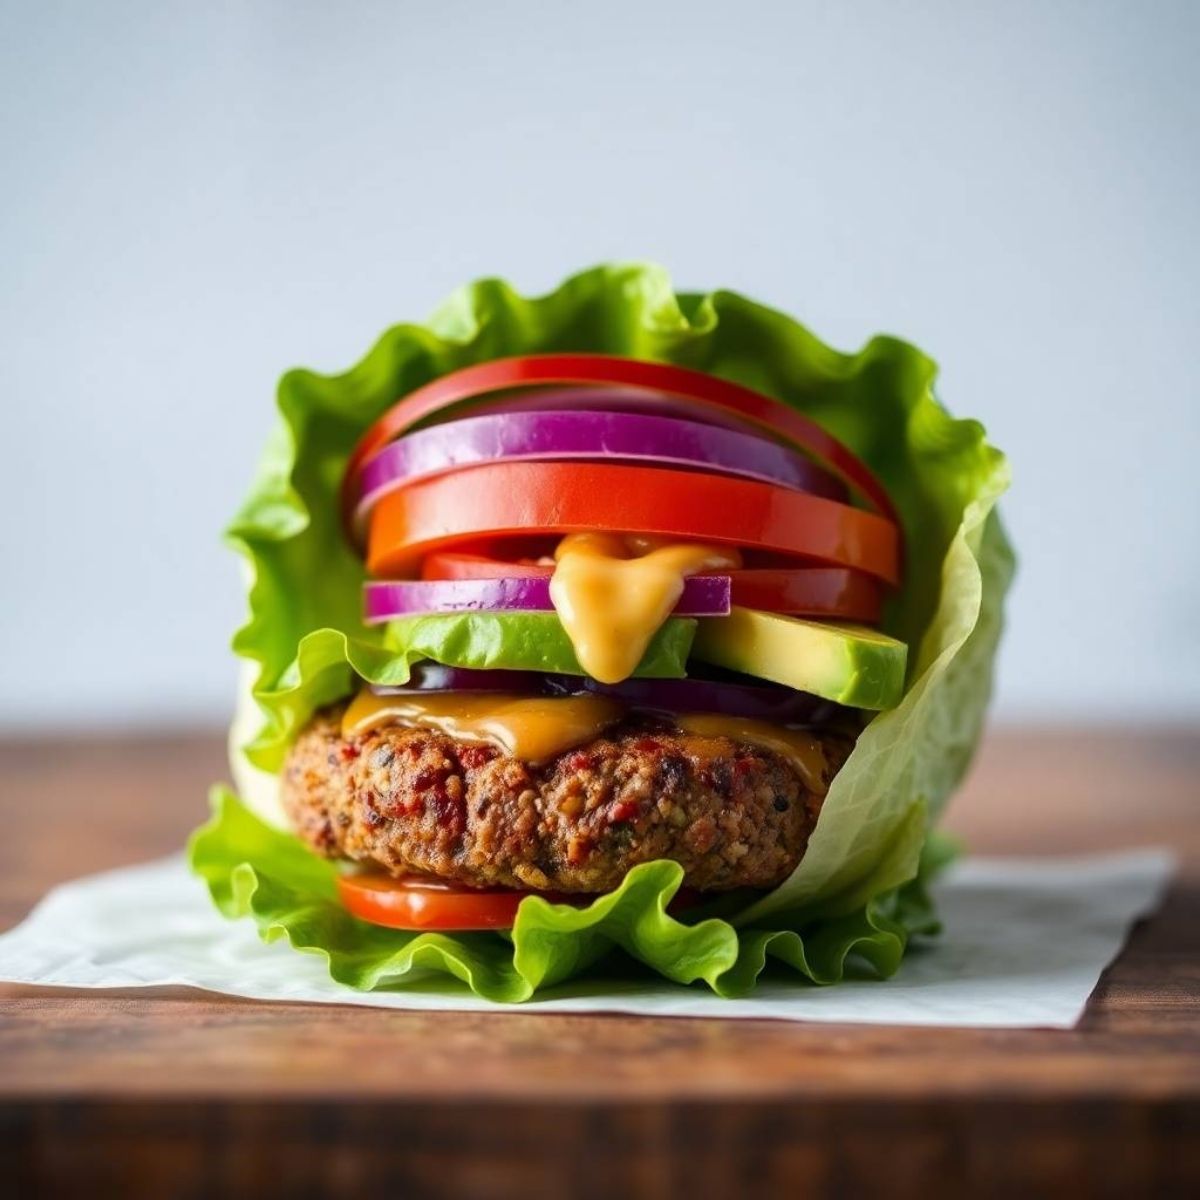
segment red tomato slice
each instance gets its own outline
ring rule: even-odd
[[[428,580],[489,579],[496,578],[550,578],[555,570],[553,563],[512,562],[476,554],[449,552],[437,552],[426,557],[422,563],[421,578]]]
[[[380,448],[421,421],[454,404],[511,389],[542,385],[604,384],[646,390],[677,397],[697,405],[714,407],[750,420],[775,436],[784,438],[831,470],[868,502],[874,510],[898,525],[897,514],[886,491],[862,460],[818,424],[782,402],[716,376],[667,364],[599,354],[545,354],[499,359],[471,366],[441,377],[413,391],[388,410],[365,434],[350,457],[343,484],[343,507],[349,529],[359,473],[365,461]]]
[[[505,889],[474,889],[423,876],[392,877],[381,873],[342,875],[338,880],[339,896],[346,909],[358,918],[381,926],[411,931],[475,931],[513,928],[520,902],[534,893],[552,903],[585,906],[597,898],[591,894],[537,893]],[[682,887],[668,904],[668,911],[674,913],[694,907],[701,900],[701,893]]]
[[[367,557],[368,570],[377,577],[409,575],[426,553],[488,538],[596,530],[625,532],[730,544],[863,571],[893,585],[899,581],[900,549],[897,527],[883,517],[835,501],[756,481],[621,464],[508,462],[474,466],[400,487],[381,499],[370,520]]]
[[[457,886],[435,879],[413,876],[399,878],[373,873],[341,876],[338,880],[339,895],[345,907],[355,916],[378,925],[413,931],[510,929],[521,901],[531,893],[499,889],[475,889]],[[556,902],[580,903],[589,900],[546,893],[544,898]]]
[[[881,613],[883,589],[877,581],[862,573],[838,568],[801,568],[793,569],[755,568],[727,571],[732,584],[732,602],[736,605],[789,615],[818,617],[867,623],[877,623]],[[437,580],[550,577],[555,568],[548,564],[507,562],[486,556],[439,551],[426,557],[422,564],[422,579]]]

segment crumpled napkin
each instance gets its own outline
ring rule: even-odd
[[[596,977],[553,989],[542,999],[517,1006],[493,1005],[440,976],[366,994],[333,983],[318,956],[293,951],[286,943],[263,944],[250,921],[228,922],[214,910],[204,889],[179,856],[77,880],[52,890],[21,925],[0,937],[0,982],[82,988],[182,985],[249,998],[430,1010],[593,1012],[935,1026],[1069,1028],[1077,1022],[1102,971],[1119,951],[1133,922],[1157,908],[1174,867],[1169,852],[1142,850],[1112,855],[1048,859],[968,859],[951,868],[934,888],[945,929],[943,936],[913,948],[892,981],[851,981],[828,989],[766,976],[750,998],[726,1001],[708,991],[651,979]]]

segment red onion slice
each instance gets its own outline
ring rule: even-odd
[[[823,724],[844,716],[849,710],[829,701],[779,685],[744,681],[744,677],[665,679],[630,679],[614,685],[604,685],[586,676],[573,676],[511,670],[484,670],[454,667],[427,661],[415,664],[409,684],[399,687],[371,686],[372,691],[380,695],[417,695],[427,692],[496,692],[552,696],[569,696],[587,692],[609,696],[626,704],[633,711],[664,714],[706,712],[786,724]]]
[[[449,666],[430,660],[423,660],[412,665],[408,683],[398,686],[370,685],[369,690],[377,695],[410,695],[428,692],[462,691],[467,692],[502,692],[535,695],[545,694],[544,680],[549,677],[541,672],[513,669],[480,669]]]
[[[843,502],[848,492],[839,480],[799,453],[783,445],[751,433],[653,412],[580,410],[507,411],[466,417],[418,430],[388,444],[364,464],[360,479],[361,495],[355,507],[355,524],[361,529],[372,506],[396,486],[467,466],[504,460],[545,461],[579,459],[648,462],[690,468],[770,482]]]
[[[368,625],[413,615],[473,612],[553,611],[548,577],[506,577],[498,579],[371,581],[364,584],[364,619]],[[674,616],[725,616],[730,612],[730,577],[706,575],[685,578],[681,597],[673,611]]]
[[[666,714],[703,712],[760,720],[777,724],[813,724],[826,722],[845,710],[833,703],[812,695],[777,685],[761,685],[727,681],[691,678],[679,679],[630,679],[608,686],[585,676],[582,682],[585,690],[618,699],[635,711]],[[550,682],[547,688],[553,695],[558,684]],[[571,678],[547,676],[550,681]]]
[[[771,612],[874,624],[880,620],[883,595],[883,586],[866,574],[839,568],[748,568],[729,571],[732,604]],[[517,562],[495,559],[479,554],[444,551],[427,555],[422,564],[422,577],[429,580],[476,579],[508,577],[550,577],[555,569],[552,562]]]

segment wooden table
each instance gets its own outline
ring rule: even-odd
[[[528,1014],[450,1015],[254,1003],[170,990],[93,994],[0,987],[0,1195],[311,1195],[327,1189],[359,1196],[741,1196],[767,1194],[859,1196],[1150,1196],[1200,1192],[1200,735],[1180,729],[1133,735],[1104,732],[1008,733],[991,738],[948,823],[983,852],[1048,853],[1166,843],[1181,853],[1184,868],[1160,914],[1143,926],[1102,983],[1076,1031],[974,1031]],[[63,879],[169,852],[203,815],[205,785],[225,772],[218,737],[0,742],[0,928],[14,923],[46,888]]]

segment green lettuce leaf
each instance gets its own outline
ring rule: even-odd
[[[285,937],[295,949],[324,955],[333,979],[358,990],[415,983],[437,972],[458,979],[478,995],[498,1002],[519,1002],[575,976],[586,975],[603,991],[602,967],[616,949],[679,984],[705,983],[720,996],[746,995],[771,959],[816,984],[836,983],[853,969],[886,979],[898,969],[910,935],[936,933],[937,927],[925,889],[925,874],[835,919],[793,929],[739,929],[715,916],[684,924],[665,911],[684,879],[680,865],[661,860],[632,868],[618,889],[580,908],[529,897],[521,905],[511,935],[412,933],[382,928],[353,917],[337,902],[335,865],[312,854],[296,837],[272,828],[250,813],[232,792],[217,787],[212,796],[213,818],[193,835],[189,853],[193,870],[206,882],[219,909],[229,918],[252,917],[266,942]]]
[[[384,640],[413,662],[426,658],[450,665],[482,669],[505,668],[577,675],[586,674],[579,664],[572,645],[556,613],[548,612],[516,612],[508,613],[476,613],[406,617],[388,624]],[[694,619],[671,618],[655,633],[634,673],[635,677],[684,678],[697,623]]]
[[[933,394],[935,364],[915,347],[891,337],[876,337],[855,355],[835,352],[790,318],[733,293],[676,294],[659,268],[633,265],[596,268],[572,278],[547,297],[523,298],[502,282],[488,279],[461,290],[424,325],[396,325],[353,369],[338,377],[293,370],[280,381],[280,418],[249,497],[228,533],[250,568],[250,616],[233,641],[235,650],[253,664],[254,727],[234,751],[260,771],[276,772],[297,729],[318,707],[348,693],[356,674],[385,685],[402,683],[417,657],[447,655],[474,665],[494,665],[507,650],[496,642],[494,624],[406,622],[370,629],[360,623],[362,563],[342,537],[336,497],[348,454],[365,427],[403,393],[447,372],[485,359],[528,352],[584,350],[675,362],[749,385],[807,413],[853,448],[879,476],[899,509],[905,535],[905,582],[885,614],[884,629],[911,645],[905,696],[898,708],[873,718],[834,781],[802,864],[780,888],[720,917],[735,938],[706,929],[702,953],[686,927],[661,915],[661,903],[679,869],[668,862],[636,868],[619,891],[596,902],[604,915],[590,925],[578,909],[553,915],[542,901],[522,907],[531,916],[512,956],[496,934],[409,940],[401,950],[345,917],[337,921],[311,874],[285,878],[269,867],[262,833],[220,854],[216,843],[241,828],[231,814],[203,835],[196,861],[225,912],[253,912],[264,929],[328,954],[334,975],[360,987],[438,962],[484,994],[514,998],[593,962],[602,949],[617,945],[674,979],[703,978],[721,990],[748,986],[769,955],[822,982],[838,977],[837,953],[852,945],[883,974],[898,962],[913,909],[906,890],[918,874],[930,826],[969,764],[984,718],[1013,558],[994,506],[1008,484],[1008,466],[977,422],[952,419]],[[692,636],[680,621],[642,668],[677,675]],[[558,947],[522,975],[521,946],[545,943]]]

